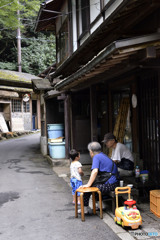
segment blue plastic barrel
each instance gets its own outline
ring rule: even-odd
[[[48,138],[50,139],[54,139],[60,137],[64,137],[64,132],[63,134],[64,130],[64,125],[62,124],[47,124]]]
[[[65,158],[65,142],[60,142],[62,143],[48,143],[49,150],[49,154],[51,158],[56,159]]]

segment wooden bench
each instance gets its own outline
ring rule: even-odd
[[[80,195],[81,211],[81,220],[84,221],[85,221],[84,210],[84,199],[83,197],[84,193],[88,193],[88,192],[92,193],[93,207],[93,213],[96,214],[96,205],[95,194],[96,192],[99,196],[100,210],[100,216],[101,220],[103,217],[102,204],[102,200],[101,191],[96,187],[86,187],[84,188],[78,188],[75,193],[75,217],[78,218],[78,207],[77,203],[78,199],[77,194],[79,191]]]

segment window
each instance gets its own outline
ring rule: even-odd
[[[63,24],[57,36],[57,62],[60,63],[64,61],[68,56],[69,52],[68,43],[68,17]]]
[[[84,33],[88,31],[89,31],[90,17],[90,9],[89,0],[81,0],[81,1],[79,0],[77,4],[78,20],[78,36],[79,36]]]
[[[23,100],[23,112],[30,112],[30,102],[29,101],[25,102]]]
[[[103,16],[99,14],[102,12],[101,11],[101,7],[100,2],[96,0],[92,0],[92,4],[90,6],[90,23],[93,23],[97,17],[101,18]],[[97,19],[96,22],[98,21]]]
[[[12,100],[12,112],[21,112],[22,111],[21,104],[21,100],[13,99]]]
[[[89,27],[89,17],[88,19],[89,13],[89,1],[85,0],[82,0],[81,3],[81,8],[82,22],[82,33],[86,31],[88,31]]]

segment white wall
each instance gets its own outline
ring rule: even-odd
[[[73,52],[75,52],[76,51],[78,47],[77,40],[77,27],[76,8],[76,0],[72,0],[72,20],[73,38]],[[90,0],[90,23],[92,23],[100,13],[100,1],[98,0]],[[89,36],[91,34],[103,23],[103,17],[101,16],[94,24],[90,30],[90,33],[86,33],[83,37],[80,42],[80,45],[82,45],[86,40]],[[124,0],[117,0],[111,4],[109,8],[106,9],[105,14],[105,19],[107,19],[116,9],[123,1]],[[66,15],[63,15],[63,16],[56,19],[56,33],[58,33],[66,17]],[[66,13],[68,13],[68,2],[66,1],[64,5],[62,7],[60,11]],[[78,20],[80,25],[79,27],[80,35],[81,33],[81,19]],[[104,4],[106,5],[112,0],[104,0]],[[81,1],[80,0],[78,1],[79,7],[77,8],[80,8],[80,5]],[[81,14],[78,16],[81,18]],[[58,54],[57,52],[57,56],[58,58]]]
[[[90,35],[91,34],[87,33],[82,37],[84,38],[81,38],[80,43],[81,46],[87,39]]]
[[[12,113],[14,112],[11,113],[12,119],[12,131],[24,131],[24,126],[23,113],[21,112],[16,112]]]
[[[73,52],[77,50],[77,31],[76,16],[76,0],[72,0],[72,21],[73,35]]]
[[[12,117],[12,131],[17,131],[32,130],[32,128],[31,113],[29,112],[13,112],[11,113]]]
[[[97,21],[96,22],[93,26],[90,31],[91,31],[91,35],[103,22],[103,17],[102,17]]]
[[[90,0],[90,22],[91,24],[100,13],[100,1],[94,0]]]
[[[104,0],[104,3],[105,5],[110,1],[112,0]]]
[[[117,0],[111,5],[110,6],[105,12],[105,19],[107,19],[116,9],[123,1],[124,0]]]

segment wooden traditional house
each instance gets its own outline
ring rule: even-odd
[[[40,100],[38,95],[33,92],[31,79],[41,79],[31,74],[17,72],[13,71],[4,70],[0,70],[0,128],[1,132],[16,131],[25,131],[39,129],[41,128],[40,123]]]
[[[121,141],[128,145],[134,154],[136,164],[140,165],[141,169],[147,169],[154,178],[156,184],[160,186],[160,123],[159,125],[160,117],[160,0],[135,0],[133,1],[123,0],[49,0],[41,4],[36,26],[36,31],[50,30],[56,35],[57,55],[56,70],[50,74],[50,83],[53,88],[52,92],[45,91],[44,101],[46,104],[46,123],[64,122],[65,128],[66,152],[66,157],[70,148],[76,148],[80,150],[82,158],[87,154],[87,145],[89,141],[96,140],[101,141],[105,133],[109,131],[113,131],[120,136],[122,131]],[[119,107],[123,99],[129,99],[127,113],[124,118],[123,110],[123,106]],[[120,109],[122,114],[121,117],[125,123],[118,127],[116,120],[120,115]],[[64,115],[61,113],[59,105],[64,104]]]

